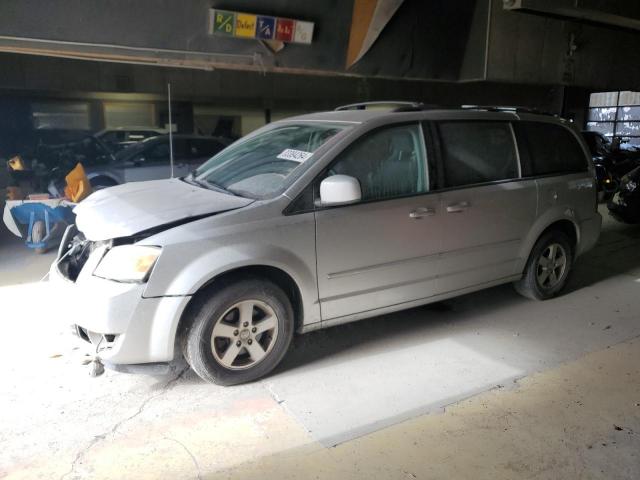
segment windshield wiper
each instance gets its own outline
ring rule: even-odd
[[[199,180],[194,178],[193,180],[199,184],[215,190],[235,196],[239,196],[239,195],[214,182],[213,182],[206,180]]]
[[[194,174],[195,170],[188,175],[181,178],[186,182],[190,184],[195,185],[208,189],[235,196],[240,196],[232,191],[225,188],[220,185],[210,181],[206,180],[200,180],[196,178]]]

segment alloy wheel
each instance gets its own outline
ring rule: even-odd
[[[218,318],[213,328],[211,338],[211,347],[215,360],[227,369],[234,370],[246,369],[254,366],[263,360],[271,351],[276,341],[278,333],[278,319],[273,309],[264,302],[256,300],[244,300],[233,305],[222,315]]]
[[[552,243],[543,251],[538,260],[536,274],[538,283],[540,287],[548,290],[553,288],[561,282],[565,273],[567,265],[567,254],[563,246],[558,243]]]

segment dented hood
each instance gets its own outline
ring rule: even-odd
[[[243,207],[253,202],[254,200],[231,195],[191,185],[179,179],[160,180],[129,183],[97,191],[78,204],[74,210],[77,228],[90,240],[96,241],[129,236],[156,227],[194,217],[218,213]]]

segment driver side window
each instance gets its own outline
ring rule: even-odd
[[[343,174],[356,178],[360,184],[363,201],[379,200],[425,193],[428,189],[428,177],[426,168],[426,156],[421,127],[417,124],[391,127],[376,131],[359,139],[342,154],[329,170],[329,175]]]
[[[148,163],[158,163],[162,164],[167,163],[168,165],[170,158],[169,145],[166,141],[155,145],[151,148],[146,151],[143,155],[146,159]]]

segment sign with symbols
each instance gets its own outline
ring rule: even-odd
[[[265,40],[275,40],[287,43],[312,44],[314,23],[312,22],[276,17],[214,9],[210,9],[209,28],[209,34],[229,36],[239,38]]]
[[[219,10],[212,10],[211,19],[213,33],[225,35],[233,35],[235,30],[235,13]]]
[[[275,37],[275,30],[276,18],[263,16],[257,16],[257,25],[256,38],[264,40],[273,40]]]
[[[235,35],[236,37],[251,38],[255,38],[256,34],[257,15],[252,15],[240,13],[236,13]]]
[[[310,22],[300,21],[296,21],[295,24],[294,35],[293,39],[294,43],[310,44],[312,39],[314,27],[314,23]]]
[[[284,42],[292,42],[294,37],[294,32],[295,24],[294,20],[279,18],[277,19],[276,36],[276,40]]]

